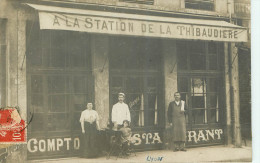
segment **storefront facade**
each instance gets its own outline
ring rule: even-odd
[[[28,127],[27,150],[27,159],[37,159],[79,156],[80,152],[80,139],[81,133],[79,120],[80,114],[84,109],[87,101],[92,100],[101,120],[101,128],[106,128],[111,122],[111,108],[117,101],[117,94],[123,91],[126,95],[125,103],[130,107],[132,129],[135,140],[135,148],[140,151],[166,148],[169,141],[169,125],[167,121],[167,109],[170,101],[174,100],[173,96],[174,92],[179,91],[183,100],[188,104],[188,113],[186,117],[187,128],[186,143],[187,147],[222,144],[231,144],[231,113],[229,85],[233,84],[230,66],[230,56],[235,42],[247,42],[247,30],[241,27],[222,20],[199,18],[189,18],[185,16],[149,11],[150,15],[140,11],[134,14],[132,9],[113,10],[108,6],[103,6],[99,9],[100,5],[83,5],[68,3],[60,3],[44,2],[34,3],[27,1],[22,5],[25,11],[26,18],[24,22],[24,33],[26,44],[26,72],[24,76],[26,80],[26,90],[27,122],[33,114],[33,120]]]

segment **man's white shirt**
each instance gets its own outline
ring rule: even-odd
[[[181,104],[181,111],[186,111],[184,109],[185,105],[185,101],[182,100],[180,101],[175,101],[176,105],[179,105],[180,103],[181,102],[182,106]]]
[[[116,122],[118,125],[122,125],[124,120],[128,120],[130,123],[131,119],[128,105],[127,104],[118,102],[118,104],[117,102],[114,106],[113,104],[112,113],[112,122]]]

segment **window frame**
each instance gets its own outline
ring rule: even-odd
[[[118,0],[119,2],[132,3],[143,4],[150,5],[154,5],[154,0]]]
[[[191,70],[189,65],[191,61],[189,56],[193,54],[189,54],[189,44],[193,41],[180,41],[180,43],[184,44],[185,49],[188,49],[186,52],[187,53],[187,69],[185,70],[180,70],[178,67],[177,71],[178,90],[182,95],[186,93],[187,99],[183,97],[182,98],[184,101],[186,99],[188,113],[186,119],[186,123],[188,124],[188,128],[199,126],[220,125],[224,122],[222,122],[224,109],[223,97],[224,93],[223,91],[224,86],[223,79],[223,67],[219,66],[223,63],[224,52],[220,50],[221,46],[224,43],[217,43],[216,41],[216,54],[218,62],[218,68],[215,70],[211,70],[209,64],[209,56],[212,54],[209,54],[209,47],[208,49],[209,42],[201,41],[199,42],[204,45],[205,49],[206,61],[206,69],[204,70]],[[201,78],[205,79],[206,89],[208,89],[209,83],[209,79],[215,78],[215,79],[219,81],[218,83],[217,81],[218,87],[217,92],[211,92],[207,90],[206,91],[205,93],[206,99],[204,108],[193,108],[192,104],[191,81],[192,78]],[[192,117],[192,111],[197,110],[202,110],[200,109],[204,110],[205,114],[203,121],[203,123],[193,123],[192,120],[195,117]],[[217,95],[218,103],[218,107],[214,108],[209,107],[209,99],[210,95]],[[208,119],[210,116],[210,111],[215,108],[217,113],[218,111],[218,122],[215,122],[210,119]],[[180,82],[182,80],[187,80],[187,88],[182,88]],[[177,68],[179,63],[178,64],[179,59],[178,58],[181,55],[177,54],[177,66]],[[178,45],[177,43],[177,52],[178,54]],[[184,91],[180,90],[181,88],[187,91]],[[180,79],[183,78],[185,79]]]
[[[202,10],[205,11],[215,11],[216,5],[216,1],[214,0],[184,0],[184,4],[186,9]],[[203,8],[201,7],[203,4],[207,4],[207,3],[213,6],[210,7],[212,8]],[[186,5],[188,4],[192,6],[190,6]],[[197,6],[198,6],[200,7],[196,7]],[[210,2],[211,1],[213,2]]]
[[[123,63],[122,69],[115,68],[111,68],[112,61],[114,56],[113,52],[118,52],[118,44],[117,48],[113,47],[117,45],[116,41],[122,43],[120,39],[133,41],[134,44],[128,44],[126,40],[126,45],[129,48],[134,48],[135,43],[139,47],[141,46],[137,43],[138,41],[147,43],[147,41],[139,41],[146,38],[123,37],[121,36],[114,36],[110,37],[109,60],[110,61],[109,65],[109,74],[110,104],[110,120],[111,118],[112,106],[117,102],[117,93],[123,92],[127,95],[125,101],[129,106],[128,99],[129,95],[134,92],[127,92],[127,85],[126,87],[127,78],[136,77],[141,79],[139,84],[141,84],[141,90],[137,93],[142,93],[144,97],[144,121],[147,112],[151,111],[151,109],[148,109],[148,97],[149,93],[157,94],[157,124],[151,125],[146,125],[146,122],[144,122],[144,126],[132,126],[134,130],[137,130],[145,128],[146,129],[151,128],[149,129],[159,128],[163,126],[164,124],[162,120],[164,110],[163,103],[163,95],[161,86],[163,86],[162,76],[163,75],[162,70],[162,65],[161,67],[162,61],[160,57],[159,59],[158,66],[152,70],[147,65],[145,61],[140,69],[128,69],[125,65],[127,64]],[[118,77],[122,78],[121,82],[121,86],[117,87],[113,86],[113,80]],[[150,87],[148,82],[151,77],[157,79],[154,87]],[[159,38],[157,42],[160,49],[161,47]],[[137,50],[139,56],[142,52]],[[152,47],[148,43],[147,48]],[[146,49],[142,45],[140,49]],[[136,110],[135,112],[140,112],[140,110]],[[161,56],[160,53],[155,55]],[[126,62],[126,59],[123,61]],[[114,101],[113,98],[116,98]],[[116,51],[112,50],[116,49]],[[160,52],[160,50],[157,51]],[[136,92],[133,93],[136,94]],[[151,91],[153,92],[148,92]],[[130,111],[131,113],[131,108]]]

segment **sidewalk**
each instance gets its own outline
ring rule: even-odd
[[[117,161],[115,156],[112,156],[108,161],[105,156],[93,159],[75,158],[77,157],[70,158],[66,158],[46,160],[40,160],[30,161],[30,163],[78,163],[101,162],[119,162],[117,163],[126,162],[130,163],[149,162],[205,162],[251,162],[252,158],[252,150],[251,146],[244,146],[240,148],[229,147],[221,145],[222,146],[212,146],[206,147],[188,148],[188,152],[173,152],[169,150],[161,150],[151,151],[137,152],[135,157],[134,154],[128,158],[118,158]],[[155,160],[159,157],[163,157],[161,161]]]

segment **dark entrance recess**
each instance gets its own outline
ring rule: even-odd
[[[223,72],[224,68],[223,59],[224,54],[223,49],[223,43],[196,41],[180,41],[177,43],[178,69],[178,90],[181,94],[182,98],[188,105],[188,113],[186,117],[187,123],[187,146],[201,145],[218,144],[224,143],[224,127],[225,123],[224,112],[224,99],[225,101],[224,90]]]
[[[40,31],[39,26],[34,23],[34,25],[28,22],[27,27],[27,75],[28,107],[28,114],[33,113],[33,122],[29,125],[28,132],[28,159],[43,158],[66,157],[78,155],[80,150],[80,146],[79,137],[81,132],[79,120],[80,114],[85,108],[87,100],[93,100],[93,85],[91,73],[91,62],[89,37],[85,33],[62,31],[44,30]]]
[[[163,145],[156,140],[155,143],[151,143],[158,133],[162,141],[162,132],[164,124],[163,86],[163,82],[161,54],[161,47],[160,40],[130,37],[110,37],[110,50],[109,54],[110,68],[110,115],[113,104],[118,103],[117,94],[123,91],[126,95],[125,103],[129,105],[131,116],[131,127],[135,136],[140,140],[140,144],[135,146],[138,149],[144,150],[151,149],[158,149]]]

